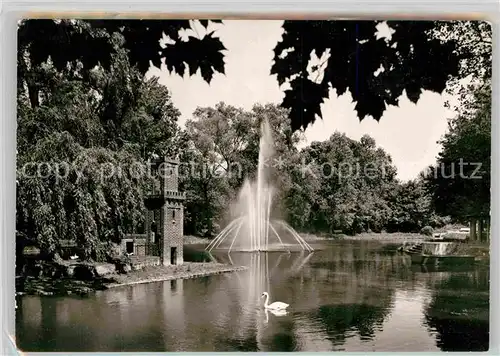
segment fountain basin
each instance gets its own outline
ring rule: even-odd
[[[288,244],[284,243],[283,245],[279,244],[271,244],[266,247],[263,247],[259,249],[246,248],[242,247],[233,248],[225,247],[220,247],[216,250],[220,251],[243,252],[245,253],[248,252],[254,253],[263,252],[299,252],[304,250],[301,245],[295,244]],[[305,250],[305,251],[312,252],[312,250]]]

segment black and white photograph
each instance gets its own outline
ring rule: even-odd
[[[17,87],[15,237],[15,346],[22,352],[416,352],[487,351],[490,346],[491,125],[492,23],[478,20],[345,19],[267,18],[115,18],[25,18],[17,23]]]

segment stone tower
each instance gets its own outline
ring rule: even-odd
[[[158,248],[158,253],[161,265],[179,265],[183,263],[183,227],[184,209],[183,205],[185,198],[185,194],[178,191],[179,161],[170,159],[164,159],[153,162],[153,168],[155,169],[159,183],[159,187],[153,189],[153,190],[146,200],[146,206],[149,210],[146,217],[146,228],[148,239],[148,246],[156,245]],[[151,241],[151,221],[154,220],[157,227],[158,237],[158,241]],[[155,217],[154,210],[159,210],[157,217]],[[148,255],[155,254],[151,250]]]
[[[183,224],[184,212],[183,203],[186,195],[178,191],[179,162],[176,160],[165,159],[163,163],[164,167],[160,167],[159,173],[162,180],[163,185],[161,190],[164,192],[164,205],[161,212],[162,217],[160,230],[162,233],[162,239],[160,247],[160,260],[163,265],[179,265],[183,263]]]

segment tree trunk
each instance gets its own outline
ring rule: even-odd
[[[483,230],[483,220],[481,217],[478,222],[478,237],[479,241],[483,242],[484,241]]]
[[[476,239],[476,219],[472,218],[470,221],[470,241],[475,241]]]
[[[30,101],[32,108],[35,108],[39,106],[39,89],[36,85],[30,84],[28,84],[28,92]]]

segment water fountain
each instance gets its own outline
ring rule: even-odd
[[[209,252],[215,248],[241,251],[252,251],[289,250],[297,247],[307,251],[313,251],[312,247],[290,226],[284,220],[272,219],[271,214],[274,190],[270,180],[270,168],[268,164],[274,155],[274,146],[271,131],[267,121],[263,121],[261,128],[261,135],[259,147],[259,154],[256,181],[246,180],[239,195],[236,208],[237,217],[224,228],[206,248]],[[283,241],[286,236],[292,242]]]

